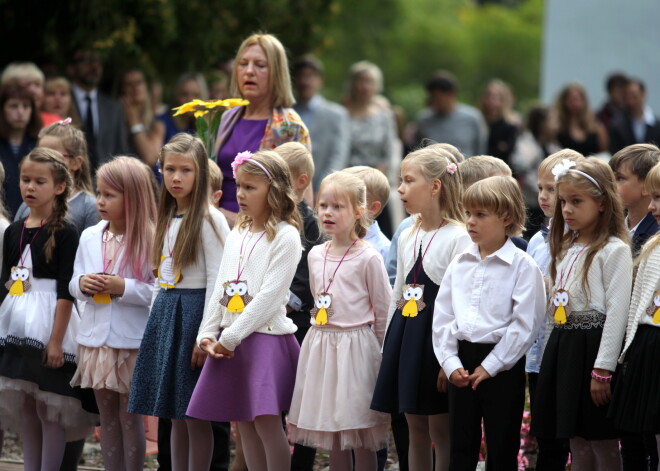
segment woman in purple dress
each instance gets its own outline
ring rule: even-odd
[[[272,149],[285,142],[298,141],[310,149],[310,140],[308,131],[298,114],[291,108],[295,101],[292,94],[288,63],[284,47],[278,39],[268,34],[254,34],[243,41],[237,53],[233,68],[231,82],[231,95],[249,100],[250,105],[233,108],[223,114],[217,140],[217,162],[223,174],[223,194],[220,205],[231,227],[239,209],[236,199],[236,185],[230,165],[237,153],[245,151],[255,152],[260,149]]]

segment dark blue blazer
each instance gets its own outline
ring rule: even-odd
[[[633,257],[636,257],[640,252],[643,245],[649,238],[657,233],[660,228],[660,226],[649,211],[639,224],[632,238],[632,247]]]

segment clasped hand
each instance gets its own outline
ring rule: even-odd
[[[234,352],[227,349],[223,346],[220,342],[209,339],[203,339],[200,345],[202,350],[207,353],[210,357],[219,359],[224,358],[228,359],[233,358]]]
[[[481,382],[490,378],[490,375],[481,365],[476,368],[472,374],[471,374],[466,370],[462,368],[458,368],[451,373],[450,382],[455,386],[461,388],[471,385],[472,389],[476,390],[478,386]]]
[[[123,295],[125,287],[125,280],[121,277],[116,275],[98,274],[86,274],[80,278],[79,284],[82,291],[86,293],[95,294],[100,294]]]

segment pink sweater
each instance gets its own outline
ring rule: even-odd
[[[332,296],[331,315],[326,326],[346,329],[372,325],[378,341],[382,345],[386,329],[388,310],[392,292],[381,256],[378,252],[365,242],[359,241],[342,262],[335,276],[329,291]],[[313,247],[308,255],[309,275],[311,291],[314,296],[325,290],[342,257],[328,254],[326,263],[325,286],[323,284],[324,259],[329,242]],[[311,316],[311,323],[315,326],[315,319]]]

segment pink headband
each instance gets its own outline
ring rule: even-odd
[[[248,161],[255,164],[262,169],[270,181],[272,181],[272,177],[268,170],[262,164],[257,161],[252,159],[253,153],[247,151],[243,151],[245,152],[238,153],[231,165],[232,166],[234,179],[236,179],[236,172],[238,167],[244,163]]]
[[[68,117],[65,119],[61,120],[56,123],[63,126],[70,125],[72,122],[72,118]]]

